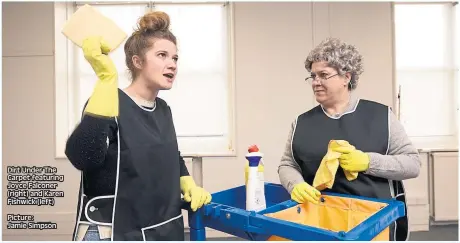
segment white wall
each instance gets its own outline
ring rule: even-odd
[[[3,171],[3,240],[69,240],[73,227],[75,205],[77,198],[76,191],[79,175],[67,160],[54,160],[54,42],[53,3],[36,2],[22,3],[2,3],[3,40],[2,73],[3,105],[2,121],[3,145],[2,149]],[[7,166],[20,166],[18,165],[53,166],[58,168],[58,173],[65,175],[65,181],[58,187],[65,192],[65,197],[57,201],[55,207],[35,206],[6,206],[6,176]],[[35,215],[35,221],[55,221],[60,229],[54,231],[12,230],[6,230],[6,213],[18,213]]]

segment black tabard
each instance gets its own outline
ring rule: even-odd
[[[366,152],[373,152],[385,155],[388,153],[389,143],[389,107],[372,101],[363,100],[359,100],[355,110],[344,114],[339,118],[335,119],[326,115],[321,106],[316,107],[298,117],[296,126],[292,140],[292,150],[294,158],[301,168],[303,179],[312,186],[314,178],[322,159],[327,152],[328,145],[330,140],[346,140],[357,149]],[[359,173],[357,179],[352,181],[348,181],[345,176],[343,169],[339,166],[333,187],[324,191],[383,199],[389,199],[394,197],[393,187],[393,183],[386,179]],[[403,189],[398,185],[397,188],[403,194]],[[403,238],[397,237],[396,238],[405,240],[404,235],[400,235]],[[395,238],[390,236],[391,239]]]
[[[79,211],[80,223],[90,223],[112,226],[112,240],[117,241],[184,241],[184,228],[181,207],[180,172],[180,158],[172,116],[169,106],[162,100],[157,98],[155,111],[148,111],[141,108],[120,89],[119,94],[119,116],[117,120],[118,154],[119,161],[115,158],[106,161],[106,163],[117,163],[117,181],[114,195],[99,196],[91,198],[82,197],[78,205],[82,207]]]

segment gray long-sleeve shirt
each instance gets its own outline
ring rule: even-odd
[[[370,161],[368,170],[364,172],[366,174],[391,180],[402,180],[414,178],[418,176],[420,171],[421,163],[418,151],[409,139],[402,125],[396,117],[394,113],[389,108],[389,126],[390,132],[388,153],[385,155],[372,152],[368,153],[370,157]],[[300,167],[293,157],[292,144],[292,139],[295,132],[297,122],[297,118],[291,125],[288,137],[278,170],[280,181],[290,194],[295,185],[304,181],[302,176]],[[359,99],[352,97],[347,108],[342,114],[348,113],[353,111],[358,103]]]

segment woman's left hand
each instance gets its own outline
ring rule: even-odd
[[[192,211],[195,211],[205,205],[209,204],[212,199],[212,197],[209,192],[202,188],[203,187],[198,187],[191,176],[184,176],[180,178],[180,183],[182,192],[184,196],[184,200],[187,202],[191,202],[191,207]]]
[[[340,157],[339,158],[340,166],[345,170],[351,172],[361,172],[366,171],[369,167],[370,160],[369,155],[359,150],[358,150],[353,146],[342,146],[332,149],[333,151],[341,153]]]

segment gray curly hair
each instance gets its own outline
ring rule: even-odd
[[[346,72],[350,72],[352,76],[348,87],[350,91],[357,87],[357,82],[359,79],[359,75],[363,74],[363,58],[355,46],[348,44],[341,40],[337,38],[328,38],[322,42],[311,51],[308,56],[305,62],[305,67],[310,73],[311,71],[312,63],[324,61],[327,62],[329,67],[336,69],[339,74],[343,76]]]

